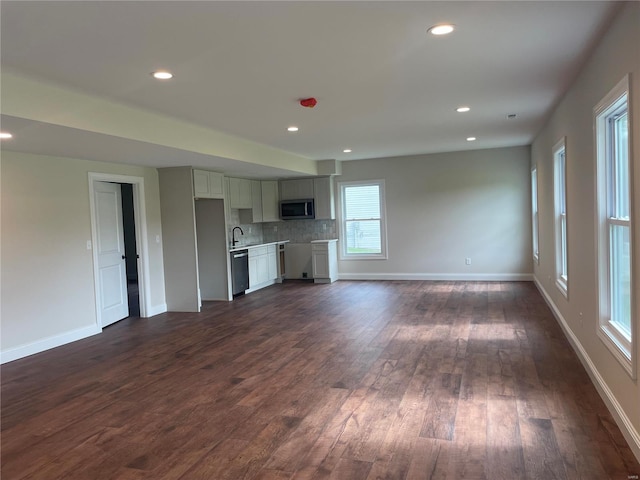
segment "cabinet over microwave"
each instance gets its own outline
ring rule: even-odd
[[[302,199],[300,200],[285,200],[280,202],[280,217],[282,220],[299,219],[315,219],[314,199]]]

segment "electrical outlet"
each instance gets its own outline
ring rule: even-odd
[[[277,232],[278,228],[277,226],[273,226],[273,231],[276,232]]]
[[[465,265],[471,265],[471,258],[467,257],[466,259],[465,257]]]
[[[327,227],[327,226],[324,222],[322,225],[322,230],[325,231],[326,231]]]
[[[251,234],[252,232],[252,228],[250,225],[248,228],[248,233]]]
[[[302,272],[302,278],[304,278],[304,279],[308,278],[308,276],[307,272]]]

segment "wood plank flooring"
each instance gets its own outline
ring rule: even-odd
[[[230,303],[206,303],[201,314],[168,313],[149,319],[126,319],[106,329],[102,334],[2,366],[1,456],[3,480],[36,479],[157,479],[364,480],[441,479],[626,480],[640,473],[640,467],[533,283],[403,282],[338,282],[328,286],[289,281],[239,298]]]

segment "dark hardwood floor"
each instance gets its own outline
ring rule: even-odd
[[[640,473],[640,467],[533,283],[399,282],[340,282],[330,285],[289,282],[241,297],[230,303],[206,303],[201,314],[168,313],[149,319],[128,319],[111,326],[99,335],[2,366],[2,480],[35,479],[262,479],[406,479],[564,479],[625,480]]]

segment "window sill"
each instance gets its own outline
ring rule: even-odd
[[[341,255],[340,258],[341,261],[349,261],[356,260],[354,261],[363,260],[387,260],[387,256],[385,255]]]
[[[561,277],[555,280],[557,281],[555,282],[556,286],[565,298],[568,299],[568,288],[567,281],[563,278]]]
[[[635,380],[636,378],[636,373],[635,362],[632,356],[632,344],[629,342],[624,342],[621,335],[615,327],[609,322],[600,325],[598,329],[598,336],[608,349],[618,361],[630,377]]]

